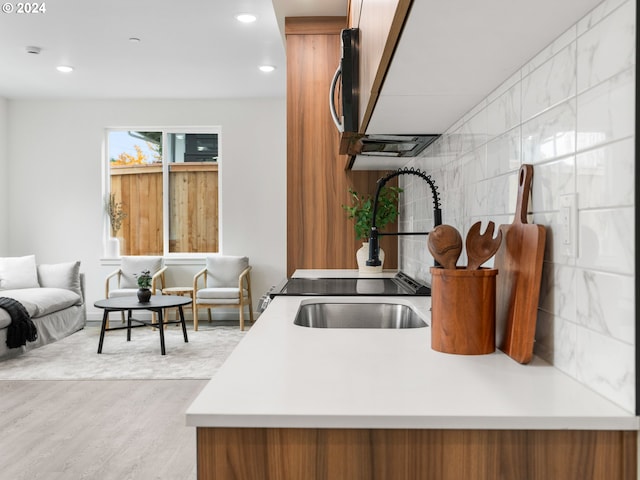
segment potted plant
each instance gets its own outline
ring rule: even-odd
[[[382,271],[382,266],[378,267],[367,267],[366,262],[369,252],[369,245],[368,241],[372,223],[374,204],[374,198],[370,195],[362,195],[351,188],[348,189],[351,200],[351,205],[341,205],[347,214],[347,218],[354,220],[354,226],[357,239],[363,242],[363,244],[356,254],[358,262],[359,270],[363,271],[376,272]],[[385,186],[380,189],[376,214],[376,226],[380,231],[387,225],[394,222],[398,216],[398,203],[399,195],[403,190],[399,187],[387,187]],[[384,251],[380,249],[379,257],[382,262],[384,261]]]
[[[137,279],[137,283],[139,288],[137,294],[140,303],[146,303],[150,302],[151,292],[150,288],[152,284],[152,277],[149,270],[144,270],[138,275],[136,275]]]

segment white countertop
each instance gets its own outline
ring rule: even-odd
[[[531,364],[521,365],[499,351],[488,355],[468,356],[440,353],[430,348],[430,328],[404,329],[327,329],[300,327],[292,323],[301,301],[313,301],[313,297],[276,297],[188,409],[186,415],[187,425],[202,427],[388,428],[459,429],[585,429],[638,430],[640,425],[637,417],[612,403],[536,357]],[[430,297],[317,297],[320,301],[394,302],[412,305],[425,321],[430,324]]]
[[[302,270],[296,270],[291,277],[298,278],[390,278],[395,276],[399,272],[397,270],[386,269],[379,273],[363,272],[359,272],[358,270],[340,269],[306,269]]]

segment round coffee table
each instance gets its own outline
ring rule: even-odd
[[[193,301],[188,297],[169,295],[153,295],[148,303],[140,303],[136,296],[131,296],[117,297],[96,301],[93,306],[104,310],[99,343],[97,354],[102,352],[104,337],[106,331],[127,329],[127,341],[131,341],[131,328],[151,326],[158,327],[160,338],[161,354],[165,355],[164,325],[180,323],[182,326],[184,341],[188,342],[187,332],[184,317],[183,306],[190,304]],[[109,313],[115,311],[127,311],[127,326],[106,328]],[[141,320],[132,318],[132,310],[147,310],[158,314],[158,324],[151,321]],[[175,321],[165,321],[163,318],[163,310],[167,308],[177,308],[178,310],[180,319]],[[132,325],[132,321],[137,322],[137,325]]]

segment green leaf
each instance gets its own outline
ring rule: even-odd
[[[364,196],[349,188],[348,190],[351,200],[351,205],[341,205],[345,211],[348,219],[353,219],[357,239],[364,241],[368,239],[372,222],[374,198],[370,195]],[[403,190],[398,187],[383,187],[380,191],[376,216],[376,226],[380,230],[397,219],[399,213],[398,206],[399,195]]]

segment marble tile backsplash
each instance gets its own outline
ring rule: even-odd
[[[426,171],[440,188],[444,223],[456,226],[463,235],[475,221],[511,223],[516,209],[517,171],[522,163],[534,164],[534,176],[528,221],[547,226],[547,237],[536,336],[535,353],[571,376],[631,412],[635,411],[635,305],[634,288],[635,162],[636,2],[632,0],[606,0],[556,39],[459,120],[420,156],[406,165]],[[433,225],[432,200],[426,184],[417,178],[402,176],[399,183],[406,190],[401,200],[401,229],[428,229]],[[400,267],[409,274],[429,283],[432,260],[422,237],[400,237]],[[577,256],[562,244],[560,224],[560,195],[576,193],[578,212]],[[464,253],[458,264],[467,263]]]

